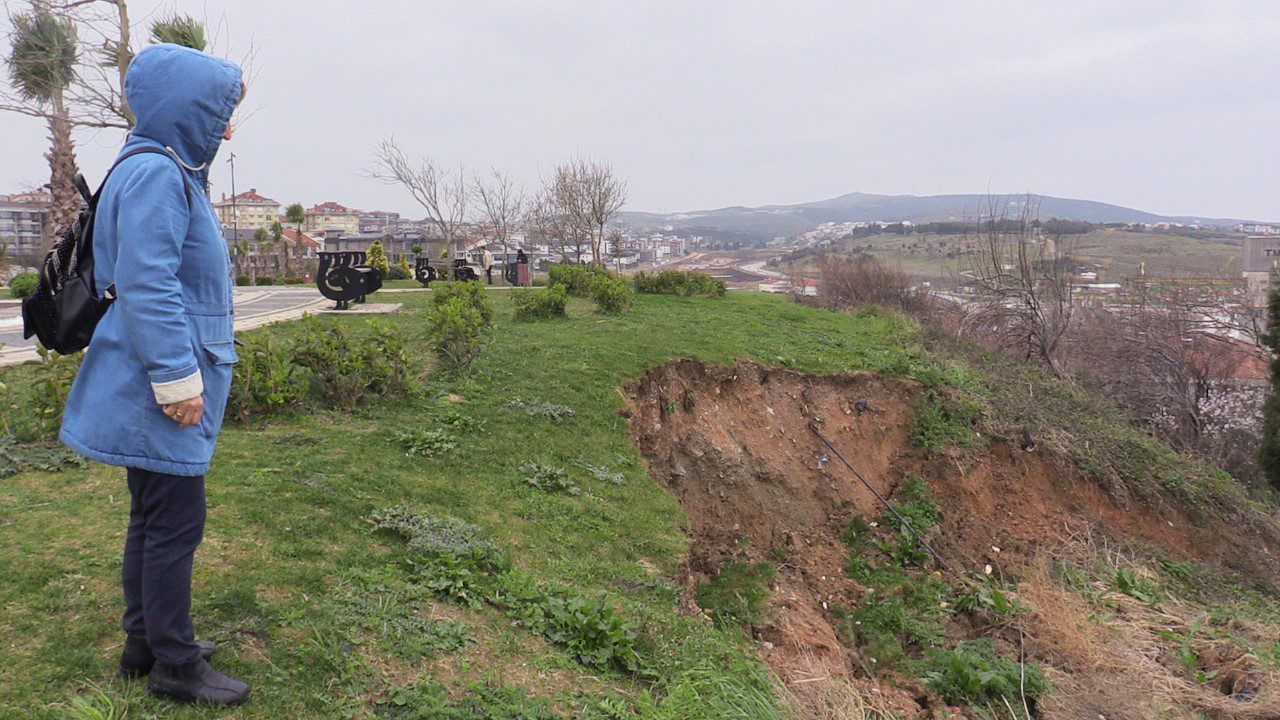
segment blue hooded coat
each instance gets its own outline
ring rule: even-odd
[[[121,154],[144,145],[163,149],[169,155],[146,153],[125,159],[110,176],[102,192],[94,227],[95,280],[99,291],[115,283],[117,297],[97,327],[69,394],[60,435],[62,441],[88,458],[109,464],[185,476],[203,475],[207,471],[222,422],[236,356],[233,339],[232,292],[228,246],[207,195],[207,174],[242,91],[242,73],[236,65],[187,48],[163,43],[146,48],[132,62],[125,78],[125,95],[137,122]],[[199,425],[183,429],[161,411],[163,405],[204,395],[204,413]]]

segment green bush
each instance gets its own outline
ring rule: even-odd
[[[386,278],[392,280],[400,280],[412,278],[412,273],[400,263],[395,265],[391,265]]]
[[[26,272],[15,275],[9,282],[10,293],[13,298],[22,299],[34,294],[38,286],[39,280],[38,274],[33,272]]]
[[[252,280],[250,276],[246,274],[235,275],[235,286],[248,286],[252,285]]]
[[[370,245],[367,251],[366,260],[367,265],[381,272],[383,277],[388,277],[390,270],[389,260],[384,247],[380,241],[374,241]]]
[[[431,325],[430,336],[432,349],[443,367],[451,371],[465,371],[480,353],[485,332],[491,325],[493,310],[483,286],[474,282],[450,282],[439,285],[432,293]]]
[[[485,326],[492,324],[493,310],[483,285],[475,282],[448,282],[436,285],[432,292],[432,302],[434,308],[438,308],[455,299],[461,300],[465,304],[478,311]]]
[[[571,296],[585,298],[591,296],[593,279],[600,274],[608,274],[608,271],[592,266],[560,264],[556,264],[549,267],[548,285],[563,285]]]
[[[512,290],[512,302],[515,309],[514,318],[519,321],[529,321],[559,317],[565,317],[569,294],[567,287],[563,285],[555,285],[548,288],[535,290]]]
[[[432,348],[443,368],[452,371],[463,371],[468,368],[480,352],[486,324],[480,311],[458,298],[453,298],[444,303],[437,304],[432,314],[430,335]]]
[[[704,273],[669,269],[656,273],[638,272],[631,276],[632,283],[637,293],[648,294],[718,297],[723,297],[727,291],[724,281]]]
[[[3,419],[5,434],[11,434],[20,442],[42,442],[56,439],[60,428],[67,398],[84,354],[80,352],[64,356],[48,350],[37,344],[36,349],[40,359],[34,366],[34,371],[29,380],[0,385],[4,400],[0,405],[0,415]]]
[[[966,703],[980,707],[1005,708],[1005,700],[1009,700],[1009,705],[1020,709],[1021,703],[1017,702],[1024,694],[1031,706],[1052,688],[1038,664],[1025,663],[1025,681],[1023,677],[1024,667],[1016,662],[997,656],[988,639],[961,643],[950,649],[936,649],[930,652],[923,673],[926,684],[951,704]]]
[[[591,283],[591,297],[596,303],[600,311],[607,314],[620,314],[632,306],[634,298],[634,292],[629,284],[625,280],[606,272],[601,272],[596,274]]]
[[[239,360],[233,370],[233,380],[226,413],[227,418],[244,421],[255,415],[278,413],[299,406],[304,399],[306,386],[300,367],[294,363],[292,347],[277,340],[268,334],[254,334],[248,338],[238,352]]]
[[[376,324],[373,337],[354,337],[348,329],[336,321],[310,317],[298,322],[301,330],[292,343],[292,353],[297,364],[310,371],[310,392],[328,405],[343,408],[352,408],[368,394],[378,395],[399,393],[408,386],[409,361],[404,339],[386,325]]]
[[[274,286],[276,283],[276,278],[269,276],[259,276],[256,280],[256,285],[261,286]]]

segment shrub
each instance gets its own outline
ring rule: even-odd
[[[375,325],[376,330],[373,338],[353,338],[350,332],[336,321],[311,317],[300,321],[301,331],[293,342],[292,349],[295,362],[310,371],[310,389],[315,396],[338,408],[352,408],[367,394],[399,393],[408,386],[408,356],[403,338],[385,325]]]
[[[276,283],[276,278],[269,276],[259,276],[256,280],[256,284],[259,286],[274,286]]]
[[[235,275],[235,285],[240,286],[249,286],[252,284],[250,275],[245,274]]]
[[[516,290],[512,292],[512,301],[515,308],[514,316],[517,321],[529,321],[566,316],[566,308],[569,297],[568,289],[563,285],[555,285],[548,288],[536,290]]]
[[[412,272],[402,263],[401,264],[391,265],[386,277],[391,280],[400,280],[412,278]]]
[[[484,316],[475,306],[467,304],[462,298],[454,297],[443,303],[437,303],[432,314],[431,341],[433,351],[444,368],[451,371],[465,371],[479,354],[484,333],[488,325],[484,320]],[[453,283],[459,285],[473,283]]]
[[[485,290],[481,284],[474,282],[449,282],[437,285],[433,290],[432,295],[433,307],[438,308],[454,299],[459,299],[465,304],[474,308],[480,313],[483,322],[486,326],[492,323],[493,310]]]
[[[385,249],[380,241],[375,241],[370,244],[367,252],[366,261],[367,265],[381,272],[383,277],[387,277],[390,272],[390,264]]]
[[[633,303],[634,292],[629,284],[625,280],[606,272],[601,272],[596,274],[591,283],[591,297],[596,303],[600,311],[607,314],[618,314],[630,308]]]
[[[865,305],[880,305],[911,313],[922,313],[930,309],[929,297],[925,294],[916,292],[908,276],[900,270],[889,268],[870,256],[860,254],[850,258],[823,256],[819,271],[820,286],[816,302],[832,309],[850,309]]]
[[[238,351],[239,361],[234,367],[231,391],[228,401],[227,417],[243,421],[254,415],[276,413],[298,406],[304,398],[305,382],[298,365],[294,364],[292,348],[267,334],[256,334],[249,337]]]
[[[4,432],[23,442],[41,442],[55,439],[60,428],[67,398],[83,357],[83,352],[64,356],[48,350],[37,344],[36,349],[40,359],[29,382],[15,383],[12,387],[0,384],[0,390],[4,393],[5,402],[0,404],[4,422]]]
[[[1038,664],[1030,663],[1025,664],[1025,682],[1023,678],[1023,665],[997,656],[989,640],[962,642],[953,649],[936,649],[929,654],[924,674],[926,684],[941,695],[946,702],[954,704],[965,703],[981,706],[1003,707],[1006,699],[1015,707],[1021,704],[1013,702],[1024,694],[1031,705],[1052,688]]]
[[[704,273],[668,269],[656,273],[638,272],[630,277],[637,293],[690,296],[723,297],[727,291],[724,281]]]
[[[38,274],[33,272],[26,272],[15,275],[9,282],[10,293],[13,298],[22,299],[34,294],[38,286],[39,280]]]
[[[591,296],[593,278],[600,273],[607,273],[607,271],[591,266],[559,264],[549,266],[549,274],[548,285],[564,285],[571,296],[584,298]]]

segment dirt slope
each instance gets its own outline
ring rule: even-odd
[[[1059,689],[1034,712],[1044,717],[1180,717],[1180,706],[1220,717],[1276,717],[1268,677],[1236,647],[1204,648],[1225,689],[1185,680],[1164,636],[1186,624],[1166,611],[1162,619],[1140,602],[1121,607],[1113,631],[1124,627],[1139,635],[1120,640],[1114,632],[1085,623],[1089,612],[1049,577],[1047,558],[1057,554],[1082,554],[1117,541],[1158,546],[1170,557],[1198,559],[1228,567],[1251,567],[1269,562],[1271,549],[1226,528],[1197,525],[1180,509],[1126,506],[1068,464],[996,441],[973,453],[924,453],[913,447],[908,435],[921,390],[917,383],[868,374],[818,377],[745,363],[727,367],[678,360],[652,370],[629,389],[633,439],[648,461],[650,472],[679,498],[688,516],[693,543],[682,577],[690,609],[695,609],[694,591],[732,561],[774,564],[767,614],[752,627],[765,657],[796,692],[822,695],[835,683],[854,686],[881,708],[914,717],[944,717],[952,710],[914,679],[875,672],[840,627],[837,609],[857,608],[869,590],[848,577],[849,548],[839,537],[855,516],[872,521],[884,513],[880,502],[825,447],[808,427],[812,421],[882,495],[892,498],[905,478],[918,475],[932,490],[943,518],[928,540],[946,560],[938,577],[961,578],[985,571],[1018,579],[1018,590],[1036,609],[1016,625],[993,628],[957,615],[946,627],[950,639],[991,636],[1004,655],[1026,652],[1047,667]],[[842,717],[836,713],[814,708],[811,717]],[[1078,642],[1089,633],[1101,633],[1089,643]]]

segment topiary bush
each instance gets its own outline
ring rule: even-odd
[[[385,249],[380,241],[375,241],[370,244],[367,253],[366,264],[371,267],[381,272],[383,277],[388,277],[390,270],[390,264]]]
[[[34,294],[38,286],[39,279],[37,273],[31,272],[26,272],[15,275],[9,282],[10,293],[13,298],[22,299]]]
[[[515,309],[514,318],[519,321],[530,321],[560,317],[565,317],[569,294],[567,286],[557,284],[545,289],[531,290],[518,290],[512,291],[512,301]]]
[[[724,281],[706,274],[697,272],[668,269],[656,273],[638,272],[631,276],[633,286],[638,293],[646,294],[717,297],[723,297],[727,291]]]
[[[408,279],[413,276],[409,269],[401,264],[391,265],[386,277],[391,280],[399,280]]]
[[[600,311],[607,314],[619,314],[630,308],[634,300],[634,292],[630,284],[624,280],[606,271],[596,273],[591,282],[591,297],[596,303]]]

